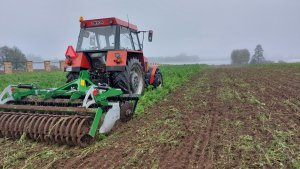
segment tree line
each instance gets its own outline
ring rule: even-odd
[[[232,51],[231,56],[231,64],[236,65],[253,64],[257,64],[270,63],[270,61],[267,61],[264,56],[263,53],[264,51],[261,45],[257,45],[254,51],[254,55],[250,58],[250,53],[248,49],[237,49]]]
[[[0,47],[0,68],[3,67],[4,62],[11,62],[13,70],[24,70],[26,67],[26,61],[30,60],[31,61],[40,62],[44,61],[43,57],[32,54],[26,54],[26,55],[17,47],[13,47],[4,46]],[[59,61],[57,60],[52,60],[55,61]]]
[[[26,65],[27,58],[31,58],[34,60],[43,60],[39,57],[32,55],[28,55],[28,57],[17,47],[13,47],[3,46],[4,47],[0,47],[0,67],[2,67],[4,62],[7,61],[12,63],[12,66],[14,70],[21,70],[25,69]],[[254,55],[250,58],[250,53],[248,49],[237,49],[232,51],[231,56],[231,64],[236,65],[254,64],[271,63],[271,62],[266,60],[263,54],[264,51],[261,45],[257,45],[254,51]],[[197,63],[201,60],[200,59],[197,55],[189,56],[185,54],[181,54],[173,57],[150,57],[149,60],[150,62],[167,63]]]
[[[15,70],[24,70],[25,68],[26,62],[27,60],[25,55],[19,48],[15,47],[12,47],[4,46],[0,48],[0,67],[2,67],[5,61],[6,62],[11,62],[12,64],[12,68]]]

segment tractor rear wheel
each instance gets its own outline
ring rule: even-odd
[[[77,79],[78,79],[79,75],[79,73],[77,72],[68,72],[67,77],[66,75],[67,81],[66,82],[68,83]]]
[[[129,78],[126,72],[127,71],[122,71],[124,72],[116,72],[112,73],[111,78],[112,83],[112,87],[116,88],[120,88],[123,92],[128,94],[129,92],[130,94]]]
[[[141,64],[138,59],[132,58],[133,59],[129,59],[127,65],[124,72],[117,72],[113,73],[112,77],[113,87],[122,89],[122,91],[126,94],[136,94],[140,95],[143,94],[145,86],[145,80],[143,68],[141,65]]]

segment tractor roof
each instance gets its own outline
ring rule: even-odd
[[[137,31],[137,26],[135,25],[122,20],[114,17],[109,18],[96,19],[90,20],[82,20],[80,26],[83,27],[96,27],[112,25],[119,25],[123,26],[128,27]]]

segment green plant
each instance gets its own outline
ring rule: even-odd
[[[145,93],[141,98],[138,105],[136,112],[137,116],[144,112],[145,109],[153,105],[157,102],[163,99],[166,95],[175,90],[181,86],[188,81],[190,77],[196,74],[200,73],[204,70],[208,68],[208,66],[206,65],[167,65],[169,66],[164,66],[160,67],[160,69],[163,75],[164,81],[164,86],[155,90],[153,90],[151,85],[148,89],[147,89]]]

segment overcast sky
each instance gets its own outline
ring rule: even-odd
[[[86,1],[80,0],[50,0],[46,1],[40,0],[0,0],[0,45],[17,46],[26,54],[30,53],[48,58],[56,58],[63,59],[65,51],[68,45],[76,45],[79,29],[79,17],[82,15],[86,19],[93,19],[113,16],[126,20],[128,15],[131,22],[137,25],[140,30],[145,30],[154,29],[154,35],[153,42],[144,44],[144,52],[146,56],[173,56],[181,53],[185,53],[189,55],[197,55],[204,61],[213,61],[226,63],[230,61],[230,54],[233,49],[245,48],[249,49],[252,55],[254,49],[257,44],[261,44],[265,51],[265,57],[270,60],[287,60],[300,59],[300,0],[151,0],[90,0]]]

